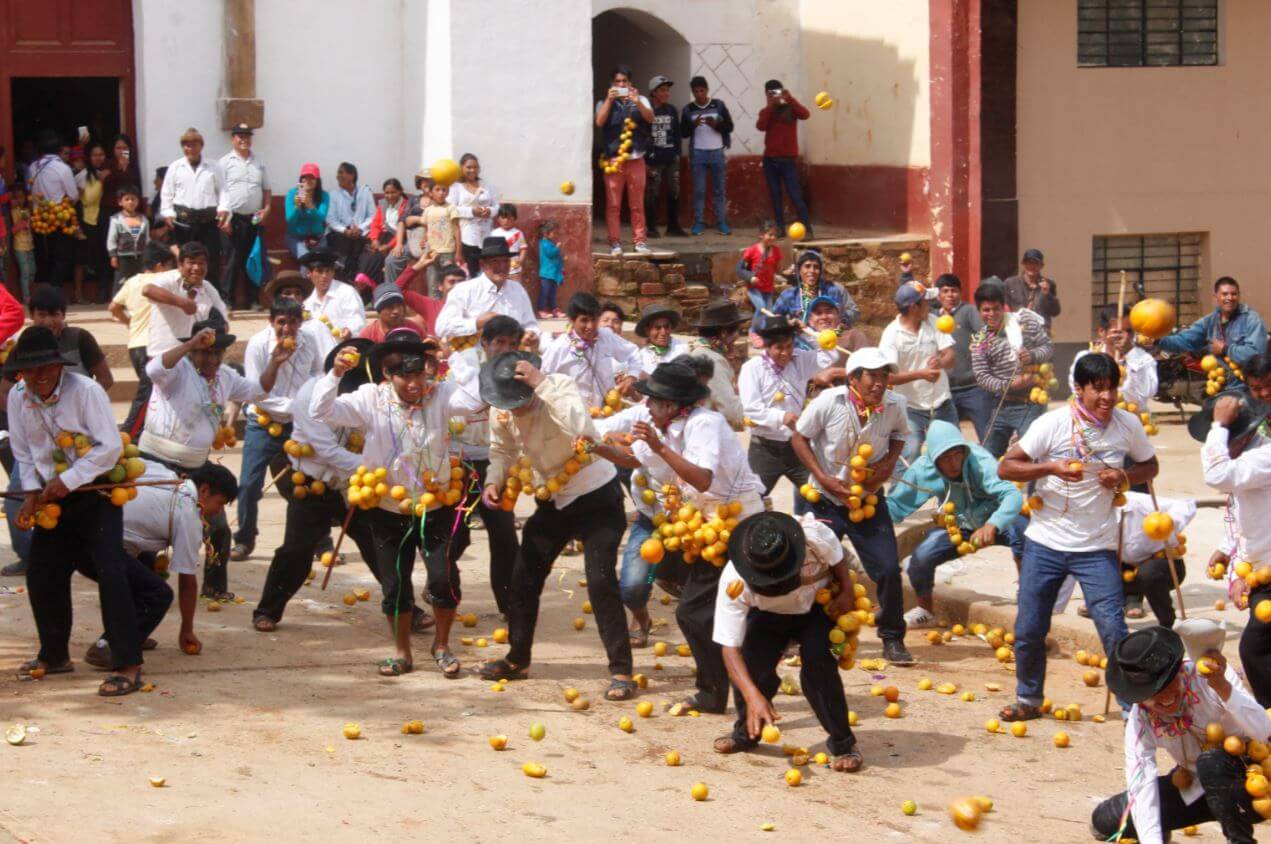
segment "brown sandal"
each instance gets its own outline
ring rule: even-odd
[[[713,743],[713,748],[715,752],[720,754],[729,755],[749,750],[750,748],[739,741],[732,735],[728,735],[717,738]]]
[[[1009,722],[1032,720],[1041,718],[1043,714],[1040,707],[1018,702],[1002,708],[999,713],[1001,720]]]
[[[278,628],[277,622],[263,615],[256,617],[253,621],[253,628],[258,632],[266,633],[271,632],[275,632]]]
[[[830,765],[831,770],[842,773],[854,773],[859,771],[863,766],[863,756],[856,747],[846,753],[834,756],[831,760]]]

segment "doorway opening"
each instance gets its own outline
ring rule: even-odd
[[[69,145],[80,144],[81,126],[93,141],[108,145],[122,127],[120,77],[13,77],[11,81],[12,126],[17,160],[23,163],[35,154],[36,139],[45,129],[52,129]]]

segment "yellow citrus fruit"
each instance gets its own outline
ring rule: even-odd
[[[705,801],[709,795],[709,789],[704,783],[699,782],[692,784],[690,791],[692,798],[696,801]]]
[[[359,725],[355,723],[346,723],[344,726],[342,731],[345,738],[349,740],[356,740],[360,738],[361,734],[361,729]]]
[[[1024,737],[1027,733],[1027,726],[1025,722],[1018,721],[1011,724],[1010,731],[1012,735],[1018,738]]]
[[[793,787],[798,787],[802,782],[802,772],[797,768],[790,768],[785,773],[784,777],[788,786]]]
[[[1070,743],[1070,739],[1067,733],[1063,731],[1059,731],[1053,735],[1053,742],[1057,748],[1067,748]]]
[[[773,744],[779,742],[781,737],[781,730],[773,724],[766,724],[762,730],[761,737],[763,742]]]

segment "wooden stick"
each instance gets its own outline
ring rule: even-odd
[[[1187,618],[1183,595],[1175,567],[1175,558],[1169,546],[1168,537],[1164,543],[1164,549],[1171,580],[1178,599],[1179,616],[1183,619]],[[1152,499],[1154,510],[1159,510],[1153,482],[1149,480],[1147,484],[1150,495]]]
[[[1115,317],[1116,323],[1119,328],[1124,308],[1124,303],[1127,279],[1125,270],[1121,270],[1120,275],[1119,293],[1116,313]]]
[[[356,505],[351,505],[348,510],[337,539],[334,545],[332,553],[331,565],[326,567],[326,571],[321,589],[325,591],[327,587],[343,540],[345,536],[355,510],[357,509]]]
[[[274,475],[263,485],[261,492],[262,495],[275,485],[283,475],[295,471],[289,462],[284,468]]]
[[[184,478],[174,480],[161,480],[96,484],[81,486],[71,492],[99,491],[120,488],[163,486],[177,486],[184,482]],[[43,489],[0,492],[0,497],[14,498],[43,494]]]

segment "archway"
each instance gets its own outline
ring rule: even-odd
[[[665,75],[675,82],[673,102],[681,103],[687,100],[692,57],[691,45],[676,29],[657,17],[646,12],[628,8],[615,8],[600,13],[592,19],[593,104],[601,100],[607,90],[612,68],[620,63],[631,68],[636,86],[646,96],[649,81],[656,75]],[[593,141],[593,214],[596,219],[603,219],[605,204],[603,176],[596,165],[602,146],[600,133],[596,130]]]

